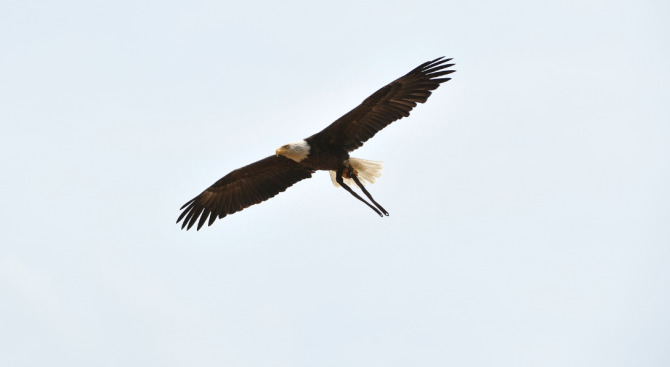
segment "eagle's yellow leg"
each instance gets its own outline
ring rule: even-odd
[[[351,171],[353,171],[353,175],[358,175],[358,171],[355,169],[351,167],[349,167],[343,171],[342,177],[349,179],[352,177]]]

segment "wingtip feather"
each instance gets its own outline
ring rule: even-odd
[[[180,209],[181,210],[183,209],[190,204],[195,201],[197,197],[195,198],[194,198],[183,205]]]

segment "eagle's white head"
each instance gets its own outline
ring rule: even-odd
[[[308,157],[310,150],[310,145],[304,140],[298,141],[283,145],[276,150],[276,156],[282,155],[295,161],[299,162]]]

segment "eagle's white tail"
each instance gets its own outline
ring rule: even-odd
[[[357,172],[357,176],[362,185],[364,186],[375,183],[376,181],[381,175],[384,163],[380,161],[373,161],[349,157],[349,163],[353,169]],[[331,179],[336,188],[341,186],[336,181],[336,171],[329,171]],[[350,187],[359,188],[351,178],[344,178],[344,183]]]

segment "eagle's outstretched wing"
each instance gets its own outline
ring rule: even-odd
[[[449,74],[456,70],[444,70],[455,64],[445,64],[452,59],[446,59],[442,57],[428,62],[419,66],[404,76],[383,87],[366,99],[357,107],[337,120],[320,132],[314,135],[314,138],[342,147],[350,152],[360,147],[382,129],[398,119],[409,116],[411,110],[419,103],[424,103],[431,94],[431,91],[437,89],[440,84],[452,78],[437,78]]]
[[[233,171],[219,180],[199,195],[185,204],[180,209],[185,209],[178,218],[177,224],[183,219],[182,229],[187,226],[188,231],[200,217],[197,228],[199,230],[207,220],[208,216],[210,227],[217,218],[221,219],[227,215],[240,211],[252,205],[260,203],[276,195],[301,180],[311,178],[315,171],[283,156],[273,156],[261,160]]]

